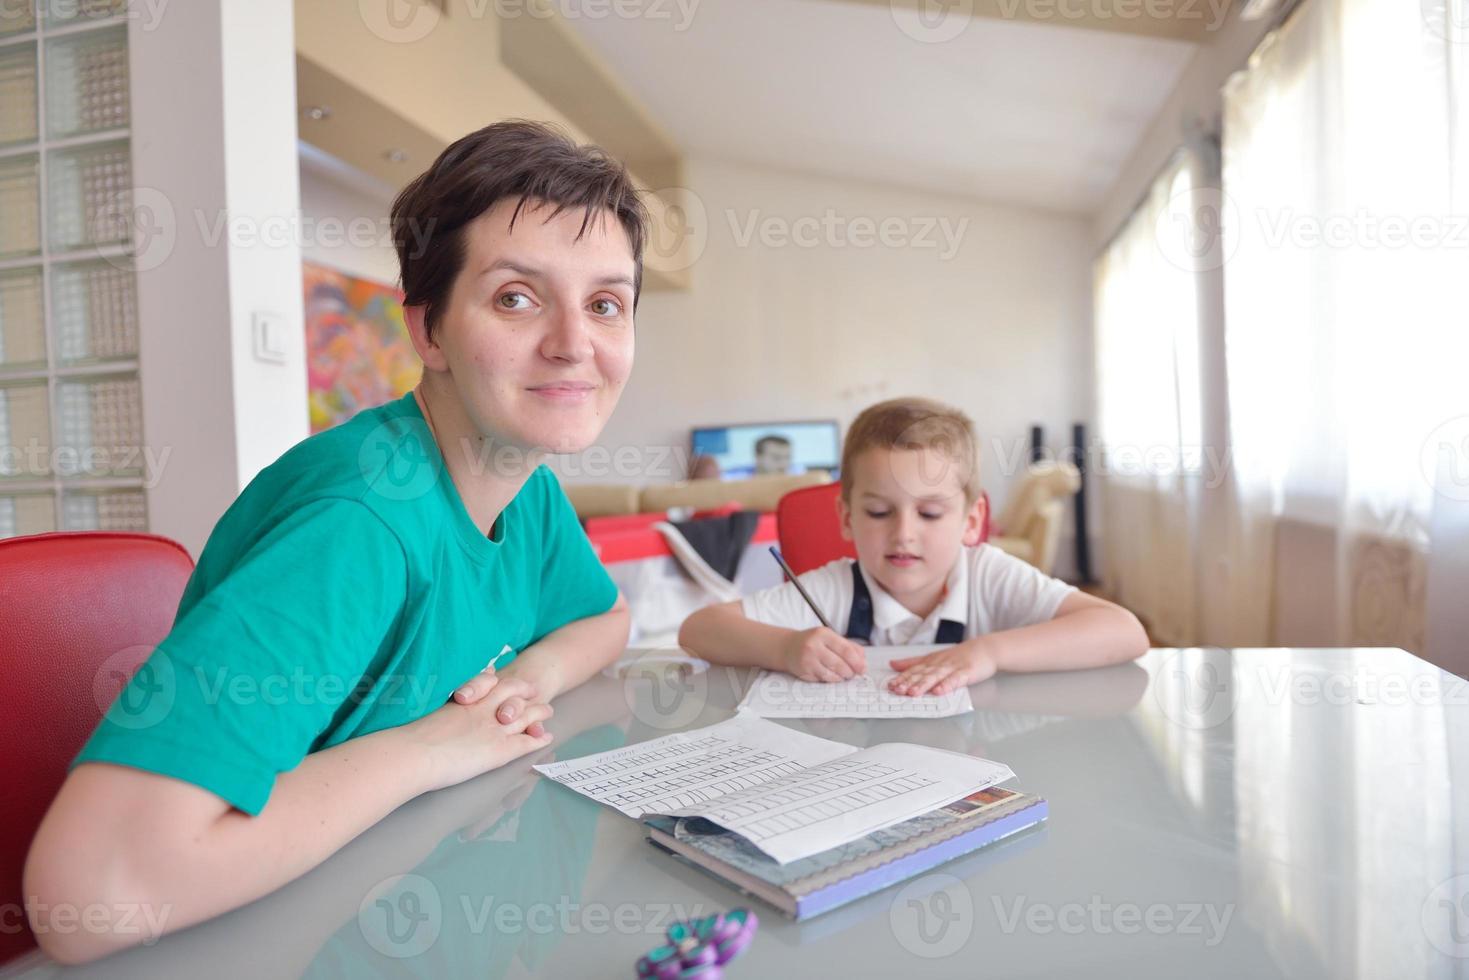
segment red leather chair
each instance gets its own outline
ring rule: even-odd
[[[776,508],[777,533],[782,555],[793,572],[798,575],[841,557],[856,558],[854,543],[842,537],[837,503],[840,497],[840,482],[831,482],[792,491],[781,497]]]
[[[170,630],[194,562],[182,546],[164,537],[132,533],[66,532],[0,540],[0,757],[5,775],[0,820],[0,909],[23,909],[22,874],[25,857],[38,825],[75,757],[124,683]],[[16,931],[12,913],[0,925],[0,964],[35,945],[28,927]]]
[[[783,557],[797,576],[842,557],[857,558],[854,543],[842,536],[837,505],[840,495],[840,482],[833,482],[796,490],[786,494],[778,501],[776,513],[778,536]],[[991,531],[987,493],[982,493],[986,506],[980,541],[987,540]]]

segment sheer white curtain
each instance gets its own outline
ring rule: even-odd
[[[1438,495],[1435,499],[1434,536],[1430,561],[1428,603],[1428,655],[1433,662],[1463,676],[1469,676],[1469,644],[1464,641],[1469,632],[1469,609],[1462,598],[1469,593],[1469,440],[1461,442],[1455,453],[1451,440],[1439,462]],[[1455,208],[1460,215],[1469,211],[1469,0],[1457,0],[1455,6],[1455,33],[1451,36],[1450,89],[1454,103],[1455,133]],[[1465,848],[1469,851],[1469,833],[1465,833]]]
[[[1197,268],[1202,257],[1193,242],[1195,169],[1188,154],[1180,152],[1155,180],[1143,202],[1096,261],[1094,269],[1095,324],[1099,402],[1099,434],[1104,452],[1101,480],[1104,536],[1102,577],[1109,593],[1146,620],[1157,641],[1185,646],[1196,642],[1198,520],[1204,461],[1201,455]]]
[[[1259,576],[1237,613],[1246,623],[1267,624],[1283,579],[1305,576],[1332,632],[1317,643],[1422,646],[1425,558],[1434,488],[1424,461],[1455,417],[1469,411],[1464,351],[1468,331],[1469,227],[1454,209],[1455,117],[1463,114],[1454,92],[1465,80],[1454,68],[1463,0],[1445,0],[1444,19],[1435,25],[1429,0],[1309,0],[1258,52],[1226,89],[1223,147],[1225,315],[1233,482],[1238,521],[1232,543],[1234,565]],[[1292,528],[1317,528],[1329,533],[1328,562],[1287,544],[1313,538],[1287,533]]]

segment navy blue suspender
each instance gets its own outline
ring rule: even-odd
[[[858,564],[855,560],[851,566],[853,578],[853,599],[845,635],[849,639],[870,644],[874,622],[873,601]],[[942,644],[962,642],[964,638],[965,625],[951,620],[943,619],[939,624],[934,642]]]

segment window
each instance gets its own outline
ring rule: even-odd
[[[142,530],[146,527],[135,283],[130,256],[129,196],[132,190],[126,4],[121,0],[89,0],[78,4],[41,4],[42,20],[28,2],[0,23],[0,537],[62,529]]]

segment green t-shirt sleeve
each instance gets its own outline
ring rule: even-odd
[[[398,538],[363,504],[345,497],[314,501],[290,513],[249,547],[221,580],[208,586],[120,694],[75,762],[108,762],[159,773],[203,787],[246,813],[257,814],[265,805],[277,775],[298,765],[340,712],[350,711],[380,653],[390,652],[406,597],[407,564]]]
[[[570,502],[553,473],[543,466],[536,475],[542,483],[544,497],[543,520],[543,542],[540,589],[533,642],[572,621],[607,612],[616,600],[618,590],[592,548]]]

